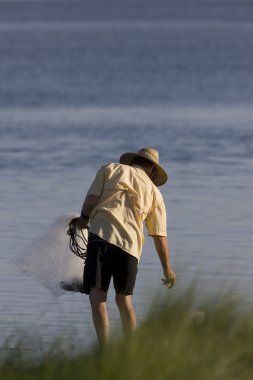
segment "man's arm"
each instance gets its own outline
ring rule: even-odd
[[[100,196],[95,195],[93,194],[89,194],[91,195],[87,195],[84,202],[82,207],[81,214],[77,221],[77,227],[80,229],[82,229],[86,227],[89,221],[89,218],[92,211],[98,202]]]
[[[163,272],[165,277],[166,278],[162,279],[164,285],[165,285],[169,288],[173,287],[175,283],[176,279],[176,275],[173,271],[171,267],[170,258],[169,248],[167,238],[166,236],[153,236],[155,247],[161,262],[162,268],[163,266]]]

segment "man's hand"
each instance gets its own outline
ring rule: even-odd
[[[164,268],[163,272],[165,277],[165,278],[162,279],[163,286],[164,284],[168,289],[173,287],[176,281],[176,275],[172,269],[170,268]]]
[[[83,218],[83,217],[81,214],[79,218],[77,218],[76,223],[77,228],[81,230],[82,229],[86,228],[88,224],[89,220],[88,218]]]
[[[164,277],[165,277],[162,281],[164,285],[168,288],[170,288],[174,286],[176,279],[176,275],[171,268],[169,248],[167,238],[166,236],[153,236],[154,241],[156,249],[157,252],[161,262],[163,269]]]

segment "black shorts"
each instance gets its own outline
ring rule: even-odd
[[[116,293],[124,295],[132,295],[136,278],[138,261],[135,257],[129,254],[118,247],[113,245],[94,234],[90,234],[87,250],[87,256],[84,269],[84,278],[83,289],[84,293],[89,294],[92,287],[97,287],[106,292],[108,291],[111,279],[112,277]]]

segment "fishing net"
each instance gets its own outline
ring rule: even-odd
[[[84,231],[85,230],[77,228],[77,222],[78,218],[75,218],[70,221],[69,226],[67,233],[68,234],[70,238],[69,243],[69,247],[72,252],[77,256],[84,260],[84,264],[85,262],[87,253],[87,249],[88,237],[87,239],[88,233],[88,225],[85,229],[87,230],[86,237]]]
[[[81,287],[83,282],[83,271],[87,248],[88,233],[88,229],[78,230],[73,221],[78,217],[78,213],[70,213],[61,216],[57,219],[37,236],[31,238],[30,242],[18,253],[14,263],[20,268],[22,272],[35,280],[37,284],[41,285],[46,288],[55,296],[66,294],[66,290],[77,291],[81,291]],[[75,250],[77,254],[70,249],[70,245]],[[34,286],[33,282],[30,286]]]
[[[69,248],[75,255],[83,260],[83,264],[85,264],[87,254],[88,234],[88,226],[82,230],[77,227],[77,222],[78,218],[73,218],[68,225],[67,235],[69,236]],[[83,282],[78,279],[73,279],[70,281],[61,281],[60,286],[63,289],[67,291],[83,293],[83,288],[82,284]]]

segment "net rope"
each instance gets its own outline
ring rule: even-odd
[[[77,256],[84,260],[84,262],[85,262],[87,254],[87,246],[88,240],[85,236],[83,230],[84,229],[78,229],[77,224],[77,219],[79,218],[75,218],[70,221],[70,222],[68,226],[67,234],[69,235],[69,247],[72,252]],[[84,228],[88,231],[88,226]]]

